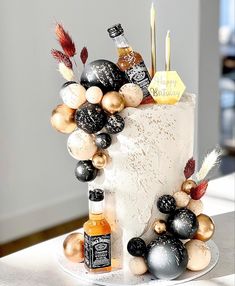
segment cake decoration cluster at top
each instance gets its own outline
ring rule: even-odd
[[[60,94],[63,104],[58,105],[52,112],[51,123],[54,128],[63,133],[72,133],[69,137],[67,143],[67,148],[71,156],[78,161],[75,171],[76,178],[83,182],[87,182],[96,178],[99,169],[103,168],[108,164],[109,160],[108,152],[101,145],[96,143],[101,133],[104,140],[108,140],[108,145],[104,141],[104,146],[110,145],[112,141],[111,135],[120,133],[124,129],[125,125],[124,120],[119,113],[126,107],[137,107],[142,103],[153,103],[156,98],[152,93],[155,87],[155,77],[150,85],[151,79],[141,55],[133,50],[129,45],[124,35],[123,27],[119,24],[108,29],[109,36],[115,41],[119,57],[117,65],[107,60],[102,59],[86,64],[88,57],[88,51],[86,47],[83,47],[80,53],[80,58],[84,66],[80,81],[76,79],[77,70],[74,69],[72,61],[77,66],[75,58],[77,49],[70,35],[66,32],[61,24],[57,24],[55,30],[56,35],[63,52],[55,49],[52,50],[52,55],[59,63],[59,70],[63,78],[67,80],[63,85],[60,91]],[[174,84],[172,78],[169,81],[165,80],[158,86],[162,86],[162,90],[171,85],[171,95],[164,96],[165,100],[170,97],[174,98],[173,94]],[[166,47],[168,57],[166,66],[169,68],[170,54],[170,42],[168,39]],[[175,103],[178,101],[167,100],[158,103]],[[169,40],[169,32],[167,36]]]
[[[67,81],[60,90],[60,94],[63,104],[58,105],[53,111],[51,119],[52,126],[58,131],[65,133],[71,133],[67,142],[67,148],[69,153],[74,159],[78,160],[75,170],[76,178],[80,181],[87,182],[95,179],[98,173],[98,170],[103,168],[109,163],[109,156],[107,150],[112,142],[112,135],[120,133],[124,129],[125,125],[124,120],[119,113],[126,107],[138,107],[143,100],[144,96],[143,91],[140,86],[130,81],[124,72],[118,66],[111,62],[106,60],[96,60],[87,65],[88,51],[85,46],[80,53],[81,60],[85,67],[82,73],[80,83],[76,79],[75,70],[74,72],[72,61],[77,65],[74,58],[76,54],[76,47],[69,34],[64,29],[62,25],[57,24],[55,31],[58,40],[64,52],[55,49],[51,51],[53,56],[59,63],[59,70],[61,74]]]

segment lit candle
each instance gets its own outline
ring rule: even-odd
[[[165,69],[166,71],[170,71],[170,65],[171,49],[170,35],[170,31],[168,30],[166,35],[165,44]]]
[[[150,14],[150,19],[151,37],[151,78],[152,76],[152,79],[156,72],[156,30],[155,23],[156,13],[153,1],[152,4]]]

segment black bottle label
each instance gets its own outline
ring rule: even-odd
[[[85,252],[84,257],[85,255],[85,262],[86,266],[90,269],[94,269],[107,267],[111,266],[111,234],[102,235],[98,236],[90,236],[85,233],[84,236],[84,242]]]
[[[148,90],[148,87],[151,81],[151,78],[147,69],[144,62],[143,61],[138,64],[135,65],[129,69],[125,71],[125,73],[129,81],[129,82],[134,83],[140,86],[143,92],[145,98],[146,97],[150,95],[150,94]]]

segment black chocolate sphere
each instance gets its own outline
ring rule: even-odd
[[[167,222],[167,230],[173,234],[175,236],[181,239],[188,239],[193,238],[193,237],[196,232],[198,228],[198,223],[196,215],[193,212],[186,208],[179,208],[169,215]]]
[[[148,269],[155,277],[160,279],[169,280],[174,279],[181,275],[186,269],[188,261],[188,256],[187,251],[183,244],[180,240],[169,235],[162,235],[157,238],[148,245],[147,249],[146,260]]]
[[[145,255],[146,251],[146,245],[143,239],[142,239],[138,237],[134,237],[128,242],[127,247],[128,252],[133,256],[139,257]]]
[[[90,134],[93,134],[101,130],[104,126],[107,121],[107,117],[105,113],[102,109],[98,104],[89,104],[85,105],[79,109],[77,109],[75,116],[75,120],[77,124],[77,126],[86,132]]]
[[[107,133],[101,133],[97,135],[96,136],[95,142],[97,147],[101,149],[105,149],[109,147],[111,145],[112,141],[111,136]]]
[[[125,122],[123,118],[118,114],[115,114],[108,117],[107,122],[105,126],[106,129],[109,134],[116,134],[120,132],[124,129],[125,125]]]
[[[75,169],[75,175],[78,180],[82,182],[88,182],[93,180],[96,178],[98,171],[93,165],[91,160],[86,160],[84,161],[78,161],[78,162]]]
[[[109,61],[100,59],[102,60],[97,60],[92,62],[87,65],[86,66],[81,76],[81,83],[86,89],[92,86],[97,86],[105,93],[109,91],[119,91],[122,85],[123,85],[128,82],[124,73],[113,63]]]
[[[167,214],[173,212],[176,208],[176,202],[173,196],[168,195],[164,195],[160,197],[157,202],[157,206],[160,212],[165,213],[163,214]]]

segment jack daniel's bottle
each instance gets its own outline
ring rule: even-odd
[[[117,64],[120,69],[125,72],[126,75],[129,82],[134,83],[140,86],[143,91],[144,95],[144,101],[146,101],[146,98],[150,96],[151,97],[148,91],[148,87],[151,81],[151,78],[141,55],[133,50],[129,45],[124,35],[124,31],[121,24],[117,24],[108,29],[109,36],[113,39],[117,47],[118,53],[119,58]]]
[[[95,273],[100,272],[106,272],[111,271],[111,228],[109,224],[106,220],[104,216],[104,193],[101,189],[97,189],[89,191],[89,219],[84,225],[84,229],[85,265],[88,270]]]

